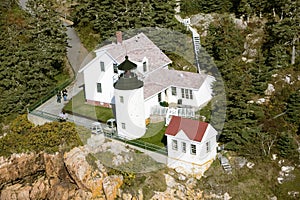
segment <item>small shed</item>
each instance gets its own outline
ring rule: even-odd
[[[215,158],[217,154],[217,142],[216,140],[217,132],[209,123],[203,122],[196,120],[188,119],[176,116],[172,116],[172,118],[164,134],[167,136],[168,162],[168,166],[172,168],[181,167],[185,168],[188,171],[194,171],[194,168],[203,166],[207,164],[212,162]]]

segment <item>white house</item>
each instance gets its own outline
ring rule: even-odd
[[[212,97],[212,92],[211,85],[215,78],[208,75],[202,74],[168,69],[168,65],[172,62],[145,34],[140,33],[129,39],[123,41],[121,32],[117,32],[117,42],[102,47],[95,51],[96,57],[80,70],[84,75],[84,85],[86,102],[91,104],[110,107],[114,104],[114,84],[123,71],[117,69],[118,65],[124,61],[125,56],[128,56],[130,60],[137,65],[135,72],[140,80],[144,82],[143,94],[144,98],[144,119],[148,120],[151,114],[151,108],[155,106],[159,106],[161,102],[165,101],[176,105],[192,107],[198,108],[208,102]]]
[[[168,159],[168,166],[172,168],[182,168],[186,173],[203,174],[204,172],[210,165],[215,158],[217,153],[217,140],[216,142],[217,131],[209,124],[205,122],[183,118],[177,116],[173,116],[170,123],[165,132],[166,137],[167,135]]]

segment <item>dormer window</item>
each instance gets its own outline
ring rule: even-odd
[[[105,68],[104,63],[103,61],[100,61],[100,68],[102,72],[105,72]]]
[[[147,62],[145,62],[147,61],[143,62],[143,72],[146,72],[147,70]]]

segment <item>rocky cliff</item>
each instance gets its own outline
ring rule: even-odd
[[[73,149],[69,152],[64,154],[60,153],[52,154],[42,153],[36,154],[32,153],[26,154],[15,154],[8,158],[0,157],[0,199],[3,200],[23,199],[21,200],[42,199],[60,200],[69,199],[115,199],[119,188],[122,184],[123,180],[122,176],[108,176],[105,168],[100,166],[102,164],[98,163],[97,169],[93,168],[86,160],[87,152],[82,147]]]
[[[197,180],[193,177],[188,176],[176,171],[169,169],[162,169],[158,172],[146,173],[138,176],[140,181],[143,176],[145,181],[134,183],[130,186],[126,185],[126,178],[121,175],[109,175],[108,170],[98,159],[91,163],[89,159],[91,152],[84,147],[77,147],[66,153],[49,154],[42,152],[37,154],[33,153],[23,154],[14,154],[9,158],[0,157],[0,200],[32,200],[39,199],[62,200],[105,200],[119,199],[130,200],[135,200],[150,199],[154,200],[175,199],[205,199],[205,196],[197,185]],[[125,187],[120,187],[124,183]],[[161,186],[166,184],[166,188]],[[156,186],[152,188],[151,184]]]

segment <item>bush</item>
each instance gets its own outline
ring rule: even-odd
[[[169,106],[168,102],[164,101],[159,103],[161,104],[160,105],[163,107],[168,107]]]
[[[67,123],[61,123],[57,122],[47,123],[41,126],[33,127],[31,126],[30,122],[28,122],[26,117],[22,115],[20,118],[22,119],[21,123],[13,122],[11,130],[6,136],[0,139],[0,156],[5,156],[7,157],[14,153],[18,153],[37,152],[44,151],[50,153],[61,151],[68,151],[76,146],[82,145],[82,141],[80,139],[73,123],[65,122]],[[21,124],[26,124],[25,128],[20,128]]]

